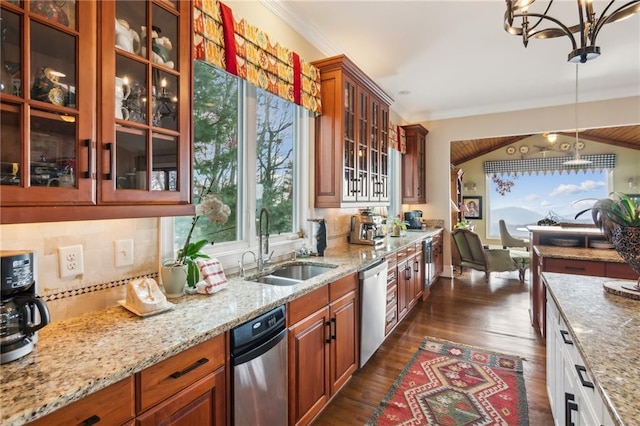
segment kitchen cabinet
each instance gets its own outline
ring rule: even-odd
[[[603,425],[608,426],[614,424],[604,404],[603,400],[592,379],[590,371],[586,366],[583,358],[578,349],[575,339],[561,314],[559,309],[551,295],[547,295],[546,321],[547,333],[547,378],[547,391],[554,422],[557,426],[567,424],[587,426],[596,425]]]
[[[459,168],[455,168],[450,171],[451,179],[451,197],[453,203],[458,207],[462,206],[463,200],[463,181],[464,171]],[[458,211],[459,212],[451,211],[451,225],[452,229],[459,222],[463,220],[462,212]]]
[[[11,87],[0,92],[0,110],[2,115],[0,197],[3,210],[2,223],[53,221],[192,214],[194,209],[190,202],[190,139],[191,7],[187,2],[158,1],[143,2],[112,2],[78,1],[55,2],[43,13],[34,2],[2,3],[3,28],[2,53],[3,80],[11,79]],[[145,30],[153,27],[158,35],[154,43]]]
[[[86,425],[98,423],[102,425],[108,425],[118,426],[130,423],[135,415],[134,383],[133,376],[131,376],[83,398],[31,423],[32,426],[55,426]]]
[[[388,336],[398,323],[398,293],[397,254],[393,253],[385,257],[388,263],[387,282],[386,309],[385,336]]]
[[[432,253],[435,269],[433,277],[432,285],[438,277],[442,275],[444,268],[443,245],[443,231],[440,231],[432,236]]]
[[[531,253],[532,285],[530,289],[531,319],[532,325],[538,328],[541,336],[545,337],[546,307],[546,290],[541,277],[543,272],[552,272],[637,280],[637,275],[613,249],[602,249],[590,248],[591,242],[596,241],[603,241],[604,237],[599,229],[594,227],[588,228],[568,228],[536,226],[529,227],[533,248]],[[563,246],[557,244],[573,244],[570,246]]]
[[[315,208],[386,205],[388,201],[388,150],[389,106],[393,100],[386,94],[348,58],[344,54],[314,62],[313,65],[320,70],[323,112],[316,118],[315,153]]]
[[[402,320],[419,300],[422,294],[424,281],[423,280],[423,257],[422,253],[421,242],[409,245],[397,251],[398,263],[397,262],[398,298],[398,321]]]
[[[419,124],[402,126],[405,131],[406,139],[406,152],[402,157],[402,204],[422,204],[426,203],[426,158],[425,154],[426,146],[426,137],[428,130]]]
[[[357,368],[359,352],[358,322],[359,318],[358,301],[358,281],[357,274],[351,274],[320,288],[289,303],[288,311],[289,391],[289,424],[294,425],[309,424],[326,405],[329,401],[350,378]]]
[[[137,387],[136,404],[138,414],[136,424],[142,426],[158,424],[161,419],[171,424],[226,425],[225,359],[226,355],[225,334],[221,334],[163,361],[136,374]]]

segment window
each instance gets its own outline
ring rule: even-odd
[[[488,211],[488,237],[493,238],[499,238],[499,220],[503,218],[512,236],[527,236],[528,232],[517,229],[532,225],[536,225],[538,221],[549,216],[554,216],[563,221],[575,222],[574,215],[583,208],[577,204],[572,206],[573,202],[593,198],[605,198],[609,192],[609,170],[588,170],[580,173],[551,173],[504,175],[487,175],[488,199],[486,204]],[[587,223],[591,223],[590,216],[586,215],[578,219]]]
[[[205,218],[199,218],[190,241],[207,239],[216,244],[205,249],[219,257],[226,255],[238,256],[238,253],[257,245],[257,218],[262,207],[266,207],[270,212],[269,235],[273,243],[291,244],[287,237],[298,229],[303,195],[299,193],[304,184],[297,162],[301,162],[306,150],[304,141],[309,137],[305,120],[310,118],[301,108],[285,100],[253,86],[240,79],[202,61],[194,61],[193,118],[194,122],[193,175],[194,204],[199,204],[203,188],[211,187],[211,191],[220,196],[221,201],[229,206],[230,214],[225,224],[212,223]],[[179,217],[163,222],[163,260],[171,259],[184,242],[193,222],[193,217]],[[229,260],[223,264],[235,265],[235,260]]]

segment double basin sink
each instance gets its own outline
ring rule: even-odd
[[[289,286],[294,285],[315,277],[331,270],[337,267],[337,265],[303,263],[305,264],[290,264],[278,266],[267,275],[263,275],[250,278],[248,280],[261,283],[278,286]]]

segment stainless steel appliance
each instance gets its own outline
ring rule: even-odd
[[[349,237],[349,242],[355,244],[378,246],[384,245],[385,241],[385,237],[382,231],[382,216],[370,214],[366,212],[351,217],[351,229]]]
[[[423,241],[423,256],[425,269],[424,270],[424,290],[434,283],[433,282],[435,273],[435,261],[433,257],[433,252],[432,237],[426,237]]]
[[[1,280],[0,321],[0,364],[8,363],[28,354],[32,351],[37,340],[37,331],[49,323],[49,312],[44,301],[37,296],[34,275],[34,253],[29,251],[4,251],[0,252],[1,260]]]
[[[379,347],[385,339],[385,328],[387,280],[388,261],[381,259],[381,260],[369,266],[365,269],[359,272],[361,303],[360,362],[362,368]]]
[[[423,215],[423,212],[419,210],[409,211],[404,213],[404,219],[407,225],[407,229],[422,229],[422,224],[421,219]]]
[[[231,330],[231,359],[233,367],[232,372],[233,424],[238,425],[287,425],[287,379],[287,333],[285,319],[285,306],[280,306]]]

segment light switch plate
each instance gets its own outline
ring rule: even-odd
[[[115,240],[115,266],[117,267],[130,266],[134,264],[133,239],[127,239],[125,240]]]
[[[76,276],[84,273],[83,256],[83,249],[82,245],[73,245],[75,246],[60,247],[58,248],[59,262],[59,268],[60,278]]]

